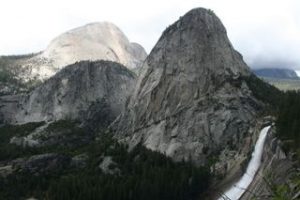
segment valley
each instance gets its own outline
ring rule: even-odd
[[[277,79],[267,78],[263,77],[263,80],[283,91],[295,90],[296,91],[300,89],[300,80],[281,79]]]
[[[197,8],[191,10],[165,29],[148,56],[141,45],[131,42],[119,28],[110,22],[93,23],[71,30],[56,37],[45,50],[38,53],[21,56],[0,56],[0,199],[11,200],[18,199],[73,200],[92,199],[127,200],[196,200],[200,199],[249,200],[255,199],[278,200],[300,200],[300,153],[299,149],[300,95],[297,90],[298,80],[289,79],[288,84],[276,80],[257,77],[244,61],[242,55],[234,48],[227,35],[227,31],[220,19],[211,9]],[[293,73],[284,71],[286,76],[293,77]],[[292,87],[296,91],[288,91]]]

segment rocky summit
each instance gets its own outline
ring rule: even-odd
[[[105,60],[117,62],[125,66],[130,69],[135,69],[141,66],[147,55],[143,47],[139,44],[130,42],[124,33],[115,25],[109,22],[97,22],[73,29],[62,34],[53,39],[45,50],[35,54],[20,56],[6,56],[0,57],[0,72],[4,70],[8,71],[17,79],[27,83],[34,80],[45,80],[49,78],[65,66],[72,64],[78,61],[88,60],[92,61],[101,60]],[[0,92],[6,92],[11,87],[10,84],[5,88],[0,87]]]
[[[177,160],[192,158],[198,164],[205,164],[209,155],[230,149],[238,152],[242,147],[245,138],[249,133],[249,128],[254,121],[260,102],[255,99],[245,80],[251,75],[248,67],[244,62],[242,56],[234,49],[227,36],[225,28],[217,16],[210,10],[199,8],[189,12],[165,30],[143,65],[141,74],[134,92],[125,111],[111,127],[116,130],[118,139],[127,142],[132,146],[141,143],[150,149],[159,151]]]
[[[61,68],[65,66],[81,60],[108,60],[120,63],[131,69],[141,66],[142,63],[147,55],[142,46],[136,43],[131,43],[122,31],[115,25],[109,22],[100,22],[98,23],[92,23],[69,31],[59,36],[53,40],[42,54],[41,56],[49,60],[52,60],[54,66]]]
[[[96,62],[83,61],[67,66],[54,76],[26,95],[10,96],[3,96],[0,100],[1,105],[0,112],[2,112],[4,117],[3,121],[7,123],[23,123],[43,121],[54,121],[62,119],[77,120],[81,121],[90,119],[95,121],[99,124],[106,125],[116,118],[121,112],[124,106],[127,97],[132,91],[135,81],[135,75],[125,67],[120,64],[108,61],[98,61]]]

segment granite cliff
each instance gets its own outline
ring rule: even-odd
[[[29,90],[33,87],[40,84],[40,82],[49,78],[66,66],[79,61],[88,60],[90,61],[105,60],[116,62],[121,64],[132,70],[137,70],[141,66],[147,55],[143,47],[139,44],[130,42],[123,32],[115,25],[109,22],[97,22],[73,29],[62,34],[53,39],[45,50],[35,54],[16,56],[0,56],[0,94],[13,94]]]
[[[54,76],[49,79],[28,94],[9,96],[2,96],[0,100],[1,106],[0,111],[2,114],[3,122],[12,124],[45,121],[54,121],[63,119],[84,121],[87,120],[98,121],[97,124],[107,125],[120,114],[125,104],[128,95],[131,94],[135,81],[135,75],[125,67],[117,63],[109,61],[100,61],[94,62],[86,61],[82,61],[71,65],[67,66]]]
[[[210,10],[199,8],[190,11],[165,30],[161,37],[144,63],[133,94],[125,111],[114,123],[111,127],[116,131],[117,136],[120,140],[129,143],[131,147],[141,143],[150,149],[161,152],[176,160],[191,159],[200,164],[206,163],[211,155],[232,151],[234,155],[239,154],[245,142],[245,138],[252,133],[250,127],[255,123],[256,115],[263,104],[254,97],[248,86],[246,79],[251,76],[251,72],[239,53],[235,51],[227,36],[225,28],[217,16]],[[229,159],[222,164],[222,169],[227,167]]]
[[[147,55],[142,46],[136,43],[131,43],[122,31],[115,25],[109,22],[101,22],[97,23],[92,23],[69,31],[55,38],[48,46],[45,51],[42,52],[41,57],[51,61],[54,67],[60,69],[65,66],[82,60],[89,60],[93,61],[98,60],[107,60],[120,63],[131,69],[138,67],[140,67]]]
[[[43,68],[34,68],[36,72],[29,70],[31,74],[40,74],[39,69],[44,69],[45,62],[51,69],[51,73],[45,73],[45,77],[58,71],[56,74],[26,94],[0,96],[0,130],[4,133],[0,142],[0,175],[9,180],[11,175],[20,176],[20,172],[30,173],[24,178],[60,172],[53,180],[48,188],[46,194],[86,198],[89,194],[95,197],[103,192],[103,199],[116,193],[119,199],[131,199],[135,194],[136,199],[164,199],[161,188],[170,188],[165,193],[172,199],[187,197],[179,189],[188,188],[187,194],[193,197],[185,199],[204,199],[204,195],[216,199],[220,192],[240,176],[248,162],[259,132],[264,125],[273,123],[273,117],[264,118],[262,112],[269,108],[274,109],[282,93],[254,76],[240,54],[234,49],[227,36],[226,30],[219,18],[210,10],[197,8],[190,11],[166,29],[146,60],[143,48],[128,41],[119,30],[109,23],[93,24],[71,31],[55,39],[44,52],[20,59],[34,59],[43,57]],[[263,160],[259,173],[265,174],[275,167],[274,175],[291,176],[281,170],[290,170],[291,164],[281,149],[280,142],[270,134],[264,148]],[[256,176],[249,189],[260,195],[269,195],[268,186],[260,176]],[[141,65],[138,77],[127,68],[135,68]],[[22,193],[17,197],[32,195],[31,189]],[[206,194],[209,185],[214,189],[211,196]],[[254,196],[246,193],[241,199],[250,199]],[[60,180],[61,187],[50,186]],[[9,195],[14,195],[15,191],[10,186]],[[103,60],[76,62],[78,57],[82,60]],[[281,184],[283,177],[274,182]],[[44,190],[37,197],[44,196]],[[15,186],[15,181],[7,184]],[[35,188],[38,182],[32,181]],[[98,52],[89,51],[90,47]],[[107,182],[102,182],[107,175]],[[82,39],[84,33],[89,33]],[[107,131],[108,125],[112,131]],[[19,187],[24,183],[19,181]],[[78,190],[79,195],[73,192]],[[61,67],[74,62],[66,67]],[[117,181],[112,184],[111,180]]]

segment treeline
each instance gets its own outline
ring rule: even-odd
[[[284,92],[279,90],[273,86],[268,84],[254,75],[252,75],[245,79],[254,96],[268,105],[263,114],[270,114],[276,116],[277,118],[276,122],[277,136],[279,138],[283,141],[283,147],[286,152],[290,152],[291,151],[295,153],[294,159],[300,164],[300,108],[300,91],[288,91]]]
[[[265,103],[270,106],[268,106],[265,112],[272,115],[277,116],[276,125],[277,131],[277,135],[283,142],[283,147],[286,152],[292,151],[295,152],[296,157],[295,158],[298,162],[300,164],[300,109],[300,91],[288,91],[284,92],[279,90],[273,86],[266,83],[262,80],[253,75],[246,79],[248,85],[251,90],[256,98],[263,101]]]
[[[96,200],[106,199],[113,200],[147,200],[160,199],[167,200],[202,199],[205,191],[207,192],[211,177],[208,167],[197,167],[190,162],[175,162],[171,159],[160,153],[151,151],[140,145],[136,146],[132,151],[128,152],[128,147],[115,141],[109,134],[103,134],[100,139],[76,150],[77,154],[86,153],[89,158],[84,168],[78,169],[70,167],[54,173],[34,175],[26,173],[17,173],[5,178],[0,178],[0,199],[19,199],[33,197],[40,199],[63,200],[79,200],[83,199]],[[114,173],[104,173],[99,166],[107,155],[111,157],[113,162],[108,167]],[[70,151],[66,149],[65,155],[70,154]],[[52,148],[51,152],[56,152]]]
[[[0,59],[14,60],[23,59],[28,59],[33,57],[43,52],[39,52],[37,53],[22,54],[20,55],[4,55],[0,56]]]
[[[183,163],[185,162],[175,163],[170,159],[159,153],[151,151],[141,146],[136,147],[134,150],[128,153],[125,148],[120,146],[118,152],[114,157],[115,165],[111,168],[116,168],[120,170],[120,174],[108,175],[99,172],[99,170],[91,168],[83,173],[66,175],[59,179],[55,184],[51,185],[46,194],[50,199],[72,200],[89,199],[102,200],[100,199],[121,200],[149,200],[158,199],[169,200],[199,199],[204,191],[208,189],[210,175],[208,169],[195,167],[190,163]]]
[[[31,148],[27,148],[25,149],[19,146],[10,143],[10,139],[15,136],[16,137],[26,136],[27,135],[33,131],[38,127],[44,124],[44,122],[32,122],[34,123],[29,123],[22,125],[8,125],[0,126],[0,162],[3,161],[8,160],[15,159],[19,157],[24,157],[36,153],[37,149]]]
[[[283,92],[254,75],[250,75],[249,77],[244,78],[247,83],[248,86],[252,92],[254,96],[255,97],[260,100],[267,104],[268,108],[264,111],[271,113],[271,114],[275,114],[278,109],[284,95]]]
[[[15,77],[14,70],[12,66],[11,65],[12,61],[9,59],[5,57],[1,56],[0,59],[0,82],[6,83],[10,83],[19,84],[17,79]]]
[[[16,145],[10,142],[11,138],[16,137],[23,137],[27,136],[41,126],[45,125],[45,122],[33,122],[25,124],[15,125],[6,125],[0,126],[0,162],[10,160],[16,159],[22,157],[27,157],[38,154],[53,153],[61,153],[66,154],[70,156],[75,155],[80,152],[87,148],[89,142],[94,139],[94,134],[87,131],[80,127],[80,123],[75,121],[65,120],[59,120],[48,125],[48,127],[43,130],[43,134],[39,136],[35,136],[40,142],[47,141],[53,141],[48,144],[43,145],[39,147],[31,147],[27,146],[25,147],[21,145]]]
[[[278,116],[276,123],[278,137],[284,142],[284,150],[289,151],[291,150],[295,152],[297,157],[297,160],[300,161],[300,145],[299,147],[300,141],[300,91],[287,91],[289,92],[285,92],[279,107]]]

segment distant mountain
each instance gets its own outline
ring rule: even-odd
[[[298,75],[297,74],[294,70],[290,69],[274,68],[263,68],[259,69],[254,69],[253,72],[258,76],[267,78],[284,79],[299,79]]]
[[[109,22],[99,22],[97,23],[92,23],[66,32],[53,39],[45,50],[35,54],[16,56],[0,56],[0,94],[12,94],[27,90],[39,82],[48,79],[61,69],[68,65],[72,64],[79,61],[87,60],[91,61],[102,60],[106,60],[119,63],[130,69],[138,69],[146,58],[147,54],[143,47],[139,44],[130,42],[123,32],[115,25]]]
[[[74,29],[62,34],[50,42],[46,50],[40,55],[41,58],[45,58],[52,61],[52,62],[56,68],[60,68],[78,61],[85,60],[89,60],[93,61],[98,60],[107,60],[120,63],[131,69],[138,67],[142,64],[147,55],[142,46],[136,43],[131,43],[122,31],[115,25],[109,22],[99,22],[97,23],[93,23]]]

